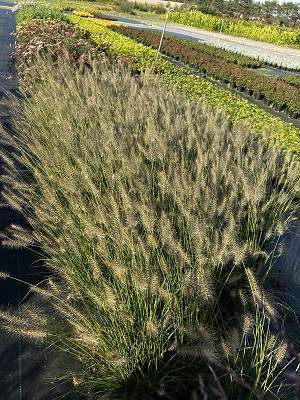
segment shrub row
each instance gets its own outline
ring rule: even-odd
[[[279,80],[280,79],[283,80],[283,81],[293,85],[299,88],[300,88],[300,75],[290,75],[286,76],[280,76]]]
[[[75,15],[82,17],[89,18],[89,17],[93,17],[95,16],[91,13],[87,11],[81,10],[74,10],[71,12]]]
[[[226,34],[244,37],[267,42],[288,45],[293,45],[300,46],[300,33],[299,31],[286,28],[283,28],[235,19],[222,18],[208,15],[196,10],[191,10],[189,11],[175,11],[170,13],[169,19],[170,21],[213,31],[221,31]]]
[[[90,35],[88,31],[83,29],[78,26],[59,20],[43,19],[38,17],[34,19],[27,19],[17,25],[16,31],[18,42],[14,51],[11,55],[12,65],[17,65],[18,71],[20,77],[30,73],[30,68],[39,54],[52,59],[55,64],[60,56],[67,57],[74,62],[77,63],[84,58],[86,63],[93,59],[98,59],[103,58],[102,53],[105,53],[108,57],[108,52],[105,45],[97,45],[90,39]]]
[[[150,67],[153,63],[156,56],[156,51],[134,41],[110,30],[101,25],[102,20],[95,20],[90,18],[86,19],[75,15],[70,15],[69,17],[72,22],[81,26],[89,32],[90,32],[91,36],[95,43],[100,44],[107,43],[110,51],[114,54],[118,55],[120,54],[131,59],[130,64],[133,67],[143,70]]]
[[[165,35],[162,46],[162,50],[176,55],[176,44],[180,50],[183,46],[186,48],[194,49],[202,53],[208,54],[239,65],[250,67],[257,67],[262,66],[260,62],[252,58],[238,55],[238,54],[214,47],[206,44],[200,43],[185,39],[180,39],[170,35]],[[136,29],[131,27],[119,25],[117,26],[112,26],[111,29],[117,32],[130,37],[146,45],[149,45],[157,49],[162,33],[153,31]]]
[[[99,10],[95,7],[80,7],[77,11],[77,9],[72,10],[73,14],[84,17],[93,17],[98,18],[102,20],[111,21],[117,21],[117,19],[104,14]]]
[[[259,62],[269,66],[281,69],[295,72],[300,70],[300,61],[295,58],[290,57],[281,55],[277,56],[273,54],[266,53],[258,49],[253,49],[246,47],[242,47],[234,44],[221,41],[212,40],[208,43],[214,47],[220,48],[224,50],[245,56],[249,57]]]

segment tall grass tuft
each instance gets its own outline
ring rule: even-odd
[[[30,287],[42,301],[50,302],[56,313],[55,321],[41,312],[37,334],[76,356],[83,368],[75,373],[70,365],[70,375],[91,398],[138,399],[185,399],[197,382],[199,374],[206,377],[212,376],[207,364],[207,358],[222,360],[234,355],[242,342],[240,328],[245,318],[255,310],[254,296],[263,296],[257,277],[269,242],[285,230],[298,212],[300,166],[288,151],[283,152],[273,141],[268,143],[259,135],[247,134],[247,127],[242,125],[232,127],[221,110],[208,108],[203,99],[198,104],[171,90],[166,90],[158,79],[147,75],[135,79],[125,71],[94,64],[89,68],[74,68],[66,63],[59,63],[55,68],[42,59],[33,67],[43,79],[27,81],[23,100],[13,100],[13,129],[9,132],[1,129],[1,144],[13,146],[14,152],[5,155],[11,159],[3,178],[3,199],[12,207],[22,211],[30,225],[32,237],[18,227],[12,227],[4,239],[10,243],[38,244],[44,253],[47,267],[52,275],[44,285]],[[7,329],[19,333],[23,326],[13,319],[6,318]],[[267,393],[272,389],[262,381],[255,382],[256,388]],[[228,354],[223,355],[227,342]],[[30,318],[35,318],[35,309]]]

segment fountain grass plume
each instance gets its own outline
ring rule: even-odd
[[[8,204],[21,210],[30,225],[33,239],[41,248],[46,256],[46,266],[54,275],[45,286],[31,289],[53,305],[58,323],[47,325],[48,337],[75,355],[82,364],[82,371],[76,375],[90,398],[102,396],[125,399],[186,398],[200,373],[211,377],[203,352],[217,359],[222,354],[221,345],[229,332],[237,332],[244,315],[253,312],[253,287],[248,286],[248,276],[256,276],[268,243],[299,213],[299,186],[300,168],[293,155],[260,135],[248,134],[245,125],[231,126],[222,110],[210,110],[203,99],[197,103],[174,91],[164,88],[160,80],[146,75],[134,79],[126,70],[94,63],[89,67],[75,68],[67,63],[59,63],[55,68],[44,60],[38,60],[27,80],[23,99],[14,101],[12,131],[1,129],[1,143],[14,146],[9,161],[23,168],[5,170],[2,196]],[[9,232],[18,244],[24,234],[15,228]],[[241,335],[236,335],[237,343],[231,343],[232,351],[241,341]],[[256,388],[268,390],[262,383],[259,376]]]

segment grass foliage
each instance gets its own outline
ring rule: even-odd
[[[12,226],[3,240],[11,246],[40,246],[51,275],[42,285],[30,287],[38,296],[53,307],[55,317],[36,309],[23,310],[20,314],[1,312],[4,327],[9,331],[24,332],[34,340],[43,339],[75,355],[81,365],[80,371],[70,368],[70,378],[92,399],[188,399],[200,373],[214,397],[213,384],[218,365],[211,371],[208,359],[236,366],[254,388],[268,394],[274,391],[274,376],[257,367],[258,363],[250,351],[244,359],[236,354],[246,352],[245,339],[250,332],[245,327],[246,316],[253,319],[251,326],[257,332],[269,324],[254,320],[257,301],[272,310],[272,305],[258,283],[257,276],[266,254],[266,247],[276,235],[283,233],[298,212],[300,166],[289,152],[255,134],[249,134],[242,124],[231,125],[223,111],[209,108],[204,101],[193,102],[183,95],[163,87],[157,78],[150,76],[132,77],[128,72],[94,64],[77,69],[60,60],[55,68],[48,62],[40,60],[32,68],[32,76],[44,76],[42,80],[27,79],[23,101],[14,100],[13,125],[11,131],[1,130],[2,156],[8,166],[2,178],[4,203],[22,212],[30,224],[31,232],[18,226]],[[229,379],[222,382],[232,399],[236,399],[236,380],[228,373]],[[257,398],[256,393],[244,387],[243,399]],[[271,354],[265,351],[259,361],[266,366]],[[15,149],[10,153],[5,151],[7,144]],[[258,350],[264,347],[255,339]],[[271,351],[281,347],[279,341]]]

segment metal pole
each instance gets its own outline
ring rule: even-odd
[[[168,7],[166,8],[167,12],[165,22],[162,33],[160,40],[159,46],[157,51],[156,56],[152,70],[152,72],[154,72],[156,67],[157,62],[159,54],[161,49],[163,38],[167,24],[168,19],[171,8]]]
[[[224,20],[222,20],[220,31],[219,30],[219,35],[217,43],[219,43],[221,34],[223,29]]]

